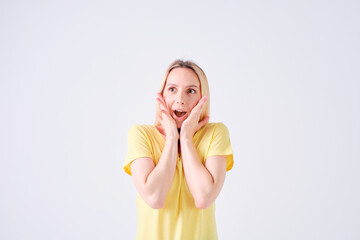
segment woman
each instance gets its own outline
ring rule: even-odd
[[[137,198],[138,216],[138,222],[137,239],[172,240],[208,240],[217,239],[217,233],[215,219],[215,207],[214,203],[224,183],[226,172],[233,167],[233,156],[228,131],[225,125],[221,123],[208,123],[209,117],[209,89],[206,75],[198,65],[189,61],[176,60],[168,68],[162,82],[160,91],[157,96],[157,117],[155,125],[135,125],[130,128],[128,135],[128,152],[124,166],[125,172],[132,175],[135,186],[139,194]]]

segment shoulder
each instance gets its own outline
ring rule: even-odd
[[[130,126],[129,131],[129,132],[132,131],[140,131],[145,132],[154,131],[152,130],[156,127],[154,125],[138,124],[139,125],[134,125]]]
[[[219,129],[226,129],[227,131],[227,127],[224,123],[220,122],[215,122],[217,123],[212,123],[214,124],[214,128]]]
[[[228,129],[226,125],[224,123],[220,122],[215,122],[213,123],[208,123],[203,127],[203,131],[210,132],[212,132],[213,134],[224,132],[222,133],[227,132],[228,134]]]
[[[217,138],[229,138],[229,133],[228,129],[224,123],[220,122],[214,122],[212,123],[208,123],[203,126],[196,134],[196,136],[197,138],[213,140]]]
[[[129,128],[128,133],[128,137],[137,136],[141,136],[145,137],[151,135],[154,131],[155,126],[151,125],[147,125],[143,124],[141,125],[133,125]]]

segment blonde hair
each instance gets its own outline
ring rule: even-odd
[[[207,96],[208,98],[201,113],[200,117],[200,121],[204,119],[207,116],[209,116],[210,110],[210,95],[208,81],[206,76],[204,72],[198,65],[191,61],[185,61],[178,59],[171,63],[170,65],[167,69],[161,83],[159,90],[159,91],[162,95],[163,93],[169,73],[174,69],[177,68],[187,68],[193,70],[199,79],[201,92],[201,97],[203,96]],[[156,116],[155,125],[159,125],[158,117],[160,114],[160,106],[161,105],[157,104],[156,111]]]

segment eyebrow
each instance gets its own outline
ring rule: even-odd
[[[189,85],[187,86],[186,87],[186,88],[190,88],[191,87],[200,89],[199,88],[199,87],[195,85]],[[170,86],[168,85],[178,87],[178,85],[177,84],[169,83],[167,84],[166,85],[166,86]]]

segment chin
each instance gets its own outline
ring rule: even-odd
[[[177,128],[180,129],[181,129],[182,123],[181,121],[181,123],[177,123]]]

